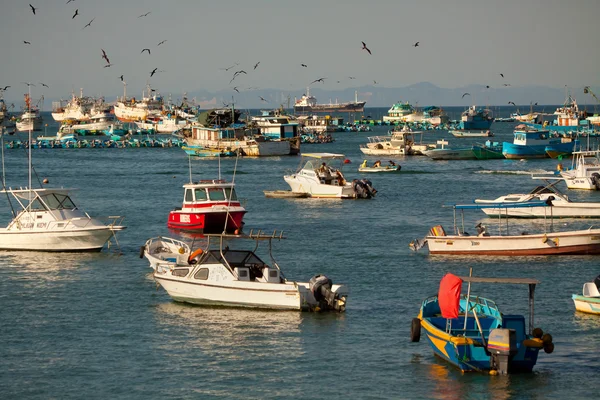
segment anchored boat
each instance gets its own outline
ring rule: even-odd
[[[461,277],[448,273],[441,280],[438,295],[426,299],[422,302],[418,317],[412,320],[411,337],[412,342],[419,341],[422,328],[435,354],[464,371],[487,371],[491,374],[506,374],[516,372],[531,372],[536,363],[540,349],[550,354],[555,350],[551,334],[544,334],[540,328],[534,328],[534,292],[539,280],[518,278],[490,278],[467,276]],[[500,312],[496,303],[492,300],[471,294],[471,283],[504,284],[520,284],[527,285],[529,289],[529,325],[527,329],[524,315],[511,315]],[[468,283],[467,295],[460,294],[463,281]]]
[[[576,310],[587,313],[600,315],[600,275],[595,278],[593,282],[588,282],[583,285],[582,295],[573,294],[572,297]]]
[[[326,275],[315,275],[307,282],[299,282],[286,279],[272,255],[272,241],[285,239],[282,233],[274,232],[270,235],[259,232],[255,233],[251,232],[247,235],[207,235],[206,247],[196,249],[190,252],[190,248],[173,239],[162,238],[152,239],[143,247],[143,255],[149,259],[155,279],[175,301],[203,305],[215,305],[285,310],[320,311],[330,310],[340,312],[345,311],[348,292],[347,286],[334,284]],[[253,250],[235,250],[233,244],[243,239],[254,241]],[[271,262],[267,264],[257,253],[260,243],[268,242],[267,254]]]

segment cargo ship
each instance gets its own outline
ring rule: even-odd
[[[323,112],[364,112],[365,101],[358,102],[357,98],[357,93],[355,90],[355,102],[322,104],[317,104],[317,101],[315,97],[310,95],[309,88],[307,88],[307,93],[300,98],[302,99],[296,100],[293,111],[302,113],[303,112],[309,113],[310,112],[314,113]]]

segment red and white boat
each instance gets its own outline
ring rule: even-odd
[[[184,200],[181,208],[176,208],[169,213],[168,228],[205,233],[239,233],[243,226],[243,218],[246,211],[238,199],[234,187],[234,183],[223,180],[202,180],[196,183],[189,183],[184,185]]]

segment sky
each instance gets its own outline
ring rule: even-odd
[[[112,99],[123,94],[124,87],[119,77],[124,76],[128,95],[139,96],[148,82],[162,93],[180,97],[182,92],[235,90],[278,89],[299,97],[314,79],[326,78],[311,85],[328,91],[376,84],[380,87],[395,88],[426,81],[443,88],[456,88],[471,84],[489,85],[493,87],[538,85],[557,88],[590,86],[600,88],[600,53],[596,42],[600,36],[600,0],[506,0],[502,1],[472,0],[453,1],[437,0],[402,1],[398,0],[291,1],[283,0],[170,0],[71,0],[3,0],[0,5],[0,88],[10,84],[4,95],[7,100],[21,101],[28,88],[23,82],[33,82],[32,98],[69,98],[72,91]],[[103,48],[112,65],[104,68]],[[373,54],[362,49],[362,40]],[[244,70],[232,81],[234,71]],[[29,3],[37,8],[34,16]]]

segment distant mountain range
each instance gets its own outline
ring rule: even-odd
[[[355,100],[355,90],[359,101],[366,101],[366,107],[388,107],[397,102],[408,102],[415,106],[466,106],[472,104],[494,106],[508,105],[512,101],[518,106],[527,106],[531,104],[546,105],[554,105],[564,103],[566,96],[565,89],[540,86],[515,87],[509,86],[497,88],[474,84],[458,88],[442,88],[428,82],[423,82],[400,88],[389,88],[372,85],[334,91],[321,89],[313,86],[310,90],[310,94],[314,96],[319,103],[340,102],[347,102]],[[252,90],[242,90],[238,93],[229,91],[210,92],[202,90],[188,93],[188,98],[193,99],[204,108],[219,107],[232,102],[232,95],[236,106],[251,109],[261,108],[268,109],[276,108],[282,105],[286,108],[292,108],[295,101],[303,95],[306,91],[283,91],[276,89],[256,89]],[[571,95],[581,104],[592,104],[596,101],[588,94],[584,94],[582,88],[570,88]]]

